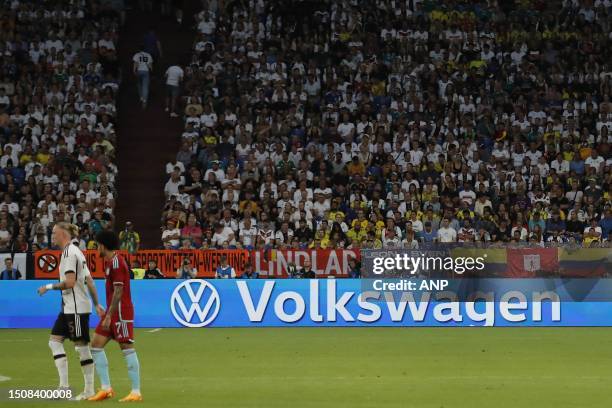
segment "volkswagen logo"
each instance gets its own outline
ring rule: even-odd
[[[209,325],[216,317],[220,308],[220,298],[218,293],[214,286],[205,280],[198,279],[196,280],[187,280],[178,285],[173,291],[170,302],[171,310],[176,320],[185,327],[203,327]]]

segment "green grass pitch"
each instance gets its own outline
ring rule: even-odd
[[[414,328],[252,328],[248,329],[163,329],[155,332],[145,329],[137,330],[136,336],[142,375],[143,407],[394,407],[437,408],[464,407],[468,408],[491,407],[612,407],[612,328]],[[97,403],[56,401],[6,401],[7,389],[40,388],[55,388],[58,378],[47,344],[49,330],[0,330],[0,375],[6,381],[0,382],[0,407],[61,407]],[[117,400],[128,393],[129,385],[124,361],[116,344],[110,343],[107,349],[111,377],[117,398],[97,404],[118,406]],[[71,385],[79,393],[82,388],[83,380],[73,346],[67,342]]]

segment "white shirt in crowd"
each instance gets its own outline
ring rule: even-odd
[[[167,196],[175,195],[179,193],[179,186],[184,185],[185,183],[184,178],[182,175],[179,180],[175,182],[171,179],[168,180],[165,186],[164,190]]]
[[[180,235],[180,231],[177,227],[173,229],[168,229],[163,231],[162,234],[162,240],[170,236],[173,236]],[[172,239],[167,242],[172,246],[177,247],[180,243],[179,239]]]
[[[166,78],[166,84],[169,85],[174,86],[178,86],[182,80],[184,75],[184,71],[179,66],[173,65],[168,68],[165,74]]]
[[[457,233],[454,228],[448,227],[442,227],[438,229],[437,235],[439,242],[445,243],[456,242],[457,238]]]
[[[252,226],[251,227],[247,229],[246,227],[241,228],[239,233],[241,241],[244,246],[254,246],[256,242],[258,231],[257,227]]]
[[[151,71],[152,69],[153,58],[148,52],[140,51],[133,56],[133,61],[136,67],[136,71]]]
[[[230,243],[230,238],[234,233],[232,229],[226,226],[223,226],[222,230],[218,233],[216,232],[214,233],[211,241],[213,246],[221,246],[226,240],[230,244],[234,244],[236,240],[232,239]]]
[[[179,161],[174,162],[176,163],[168,162],[166,165],[166,172],[167,174],[171,174],[174,170],[175,167],[179,167],[180,173],[181,174],[185,173],[185,167],[183,163]]]

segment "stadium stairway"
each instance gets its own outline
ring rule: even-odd
[[[133,221],[135,230],[141,234],[141,248],[151,249],[161,247],[161,212],[165,201],[163,191],[165,180],[165,164],[178,153],[182,120],[178,118],[171,118],[164,112],[165,90],[163,75],[169,65],[182,62],[189,57],[194,35],[189,26],[193,21],[192,17],[199,1],[185,1],[185,14],[183,25],[179,26],[174,19],[162,18],[158,10],[151,13],[143,13],[137,10],[128,11],[119,51],[123,79],[118,98],[118,162],[119,176],[116,209],[117,218],[116,231],[123,229],[126,221]],[[138,100],[137,90],[132,71],[132,57],[141,45],[145,34],[150,27],[155,27],[156,33],[162,44],[163,58],[154,65],[154,71],[150,89],[150,97],[148,107],[143,111]]]

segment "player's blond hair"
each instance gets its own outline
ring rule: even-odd
[[[59,222],[54,225],[62,229],[65,231],[69,234],[71,238],[75,238],[79,236],[79,227],[76,225],[71,223],[65,222]]]

